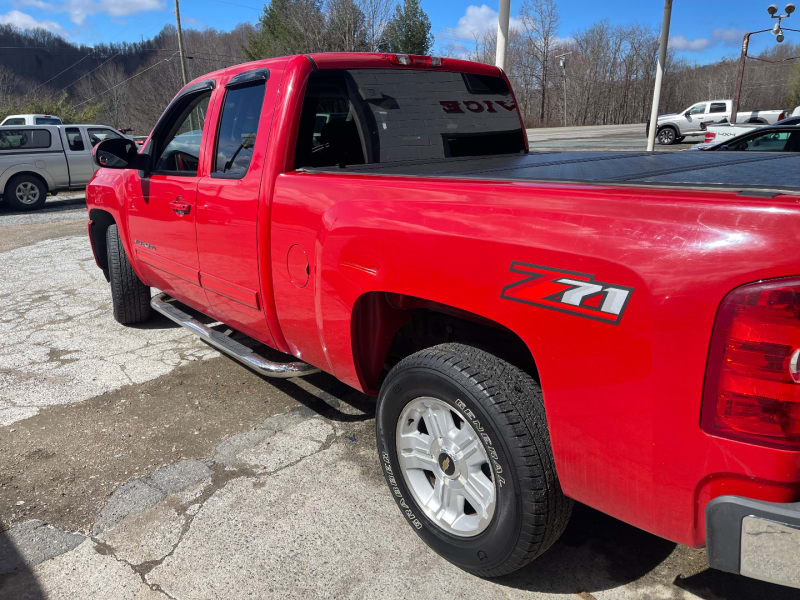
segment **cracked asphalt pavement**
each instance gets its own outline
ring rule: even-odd
[[[564,536],[548,553],[515,575],[493,580],[477,579],[442,560],[419,540],[397,509],[382,478],[374,446],[374,402],[323,373],[292,380],[267,380],[217,353],[171,323],[156,317],[143,327],[125,328],[112,321],[108,286],[92,259],[85,233],[86,217],[80,196],[57,197],[38,213],[22,214],[0,210],[0,524],[0,600],[80,599],[375,598],[605,599],[609,598],[796,599],[796,591],[710,570],[703,550],[678,546],[579,505]]]

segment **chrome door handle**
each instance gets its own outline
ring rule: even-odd
[[[185,215],[189,213],[191,209],[191,205],[187,202],[180,200],[175,200],[169,203],[169,205],[176,214],[181,215]]]

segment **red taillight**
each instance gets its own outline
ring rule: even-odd
[[[715,140],[716,136],[716,134],[715,133],[710,131],[706,131],[704,142],[709,143]]]
[[[755,443],[800,451],[800,279],[785,279],[745,285],[733,291],[723,300],[717,315],[709,357],[703,401],[702,426],[708,433]]]
[[[435,57],[419,55],[403,54],[390,54],[389,59],[391,63],[405,66],[442,67],[442,59],[439,57]]]

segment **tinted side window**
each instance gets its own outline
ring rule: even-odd
[[[41,129],[18,129],[14,130],[0,130],[0,150],[14,150],[37,149],[48,148],[51,144],[51,135],[49,131]]]
[[[72,151],[81,151],[85,150],[84,144],[79,128],[66,128],[65,133],[67,138],[69,149]]]
[[[713,101],[710,105],[709,113],[723,113],[726,111],[726,107],[725,103],[713,103]]]
[[[188,176],[196,175],[199,164],[199,156],[202,143],[202,132],[208,105],[210,98],[210,93],[204,93],[196,96],[189,101],[177,115],[163,137],[158,142],[158,150],[156,154],[155,171],[165,171]]]
[[[224,101],[219,127],[213,174],[234,177],[241,177],[246,173],[250,165],[265,92],[265,82],[261,81],[252,85],[227,90]]]
[[[104,128],[88,128],[87,131],[90,143],[93,147],[101,141],[111,138],[118,138],[123,137],[116,132],[110,129]]]
[[[23,118],[8,118],[10,119],[6,119],[3,123],[3,126],[24,125],[25,123],[25,119]]]

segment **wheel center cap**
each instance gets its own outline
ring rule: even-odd
[[[456,467],[454,459],[450,455],[445,452],[440,452],[438,459],[438,463],[441,470],[446,476],[450,477],[455,473]]]

